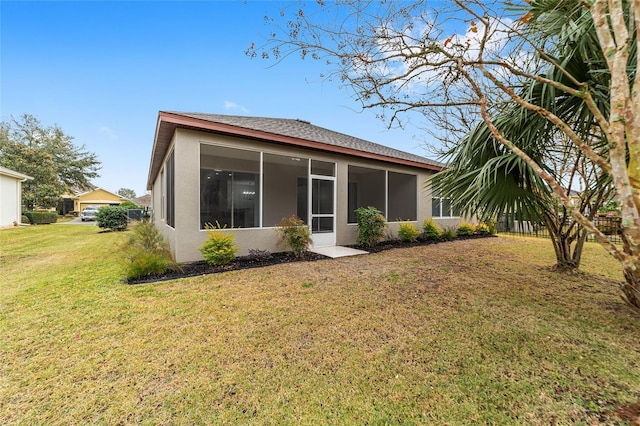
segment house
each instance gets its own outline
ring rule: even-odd
[[[150,194],[146,194],[139,197],[137,197],[131,200],[133,203],[139,206],[144,207],[150,207],[151,205],[151,196]]]
[[[127,199],[116,194],[100,188],[96,188],[85,192],[79,193],[70,197],[73,201],[73,210],[76,212],[81,212],[86,206],[95,206],[97,207],[113,205],[118,205],[127,200]]]
[[[310,225],[314,247],[354,244],[356,240],[357,228],[354,210],[360,207],[374,206],[385,214],[391,232],[396,232],[400,221],[410,221],[420,228],[424,219],[434,215],[443,227],[459,223],[443,200],[432,197],[424,183],[426,178],[443,169],[441,163],[316,126],[303,120],[160,111],[158,117],[146,188],[152,191],[153,223],[168,238],[177,261],[192,261],[203,259],[198,249],[207,237],[206,224],[219,224],[234,232],[240,255],[247,254],[249,249],[281,251],[276,245],[277,238],[274,228],[283,218],[295,214]]]
[[[1,166],[0,166],[0,227],[3,227],[21,223],[22,211],[22,182],[34,178]]]

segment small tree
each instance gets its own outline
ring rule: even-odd
[[[114,231],[123,231],[127,229],[128,221],[127,213],[125,209],[119,206],[106,206],[99,208],[96,214],[96,222],[97,226],[103,229]]]
[[[357,243],[364,246],[369,247],[374,246],[385,237],[384,231],[387,226],[386,220],[382,214],[377,208],[369,206],[356,209],[357,228],[358,230]]]
[[[287,246],[292,250],[296,257],[302,257],[308,249],[312,242],[311,236],[309,228],[302,219],[294,215],[284,218],[283,218],[276,229],[279,239],[277,243],[278,246]]]

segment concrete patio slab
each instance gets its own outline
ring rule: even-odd
[[[326,256],[331,258],[335,258],[358,255],[368,254],[368,252],[351,248],[340,246],[332,246],[328,247],[324,247],[312,248],[308,251]]]

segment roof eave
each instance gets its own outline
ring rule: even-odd
[[[0,167],[0,174],[14,178],[20,180],[21,182],[25,182],[26,180],[30,180],[35,179],[32,177],[24,174],[4,167]]]

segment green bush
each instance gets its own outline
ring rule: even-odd
[[[305,224],[303,220],[294,215],[282,219],[278,226],[275,230],[279,237],[277,244],[279,246],[285,246],[291,249],[296,257],[302,257],[312,243],[309,227]]]
[[[26,224],[30,223],[30,222],[29,218],[25,215],[23,214],[21,217],[21,223]]]
[[[471,224],[466,222],[463,222],[458,225],[456,232],[457,236],[469,236],[473,235],[475,231],[475,227]]]
[[[96,214],[96,222],[97,226],[103,229],[114,231],[123,231],[127,229],[128,221],[126,210],[119,206],[104,206],[99,208]]]
[[[424,219],[423,226],[423,233],[425,238],[434,240],[440,238],[442,231],[440,227],[432,218]]]
[[[215,227],[209,224],[206,225],[206,229],[209,237],[200,248],[203,258],[209,263],[216,266],[227,265],[235,259],[237,251],[234,240],[234,234],[226,231],[217,223]]]
[[[406,222],[399,225],[398,235],[401,241],[406,242],[415,242],[419,235],[419,231],[413,223]]]
[[[139,209],[143,208],[129,200],[122,202],[119,206],[125,209],[125,210],[130,209]]]
[[[485,222],[488,227],[489,231],[489,233],[493,235],[497,234],[498,230],[498,223],[496,219],[489,219],[485,221]]]
[[[487,235],[491,234],[491,231],[489,225],[488,225],[484,222],[480,222],[476,227],[476,231],[475,229],[476,234],[481,235]]]
[[[457,237],[456,230],[453,228],[447,228],[443,230],[441,234],[441,238],[447,240],[452,240],[456,238]]]
[[[357,228],[358,230],[357,243],[368,247],[374,246],[385,237],[384,231],[388,224],[380,211],[374,207],[369,206],[356,209]]]
[[[158,253],[140,252],[132,255],[129,259],[130,261],[127,268],[127,280],[134,280],[155,275],[159,275],[163,274],[168,270],[176,266],[175,262]]]
[[[127,276],[128,281],[142,278],[153,275],[160,275],[171,269],[179,269],[173,258],[169,243],[152,223],[146,222],[133,227],[131,236],[127,242],[126,252],[128,253]]]
[[[24,212],[23,217],[24,215],[28,219],[28,223],[35,225],[40,224],[45,224],[56,223],[58,218],[58,213],[54,211],[38,210],[33,211],[28,211]]]

